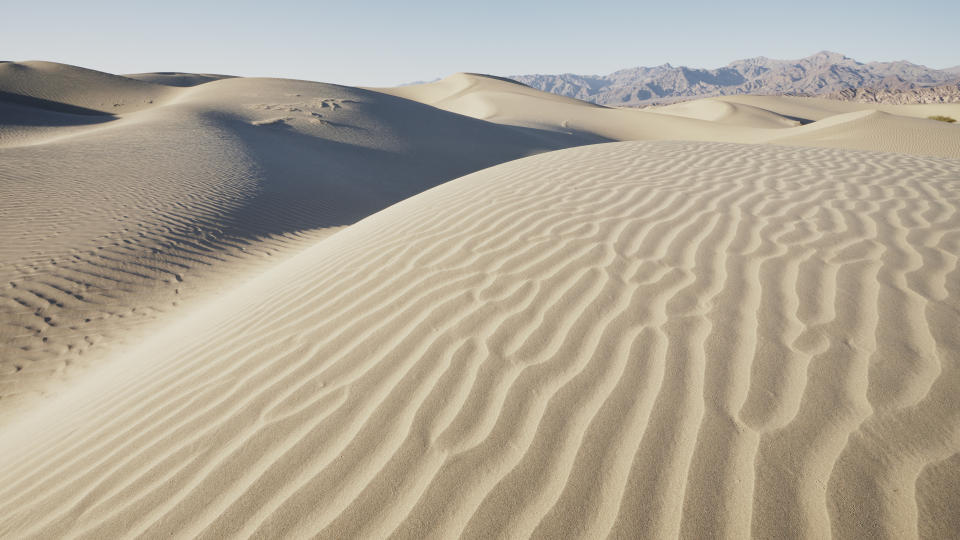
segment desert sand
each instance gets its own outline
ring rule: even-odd
[[[461,73],[436,83],[385,89],[365,89],[302,81],[169,73],[114,76],[57,63],[0,63],[0,496],[0,538],[234,537],[409,538],[742,538],[951,538],[960,534],[955,510],[960,504],[960,128],[924,118],[935,113],[960,117],[956,105],[883,106],[764,96],[711,99],[643,110],[602,107],[540,92],[499,78]]]

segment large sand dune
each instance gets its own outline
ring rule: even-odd
[[[960,532],[955,510],[960,504],[960,128],[924,118],[932,113],[958,116],[950,106],[899,108],[771,96],[737,96],[642,110],[601,107],[540,92],[496,77],[460,73],[437,83],[375,90],[301,81],[171,73],[118,76],[46,62],[0,64],[0,538],[228,537],[587,538],[738,537],[955,538]]]
[[[608,144],[545,154],[488,169],[416,196],[343,230],[120,355],[120,360],[4,431],[0,531],[10,537],[223,536],[420,537],[744,537],[897,537],[951,533],[950,510],[960,499],[950,466],[960,449],[960,338],[957,333],[960,162],[849,151],[678,142]]]
[[[28,120],[55,119],[40,126],[11,119],[0,126],[0,226],[4,240],[0,246],[0,420],[6,409],[90,364],[111,341],[134,339],[132,331],[163,316],[192,296],[223,290],[283,255],[404,198],[445,181],[485,167],[538,152],[605,140],[487,123],[379,93],[319,83],[270,79],[226,79],[186,89],[164,87],[83,69],[46,63],[0,64],[0,85],[20,97],[0,103],[19,110]],[[153,98],[151,108],[128,114],[104,115],[112,102],[141,104]]]

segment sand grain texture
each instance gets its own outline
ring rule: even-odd
[[[955,536],[959,531],[950,509],[960,498],[955,470],[960,447],[960,273],[960,161],[838,149],[690,142],[626,142],[551,152],[486,169],[404,200],[317,243],[166,327],[45,404],[5,427],[0,442],[0,536],[12,538],[194,537],[601,538],[729,537],[886,538]]]

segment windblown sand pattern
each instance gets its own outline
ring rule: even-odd
[[[230,262],[231,272],[264,266],[254,255],[269,255],[289,246],[303,246],[302,238],[318,238],[324,231],[309,232],[283,227],[302,215],[305,209],[291,203],[282,214],[267,208],[243,211],[262,196],[261,175],[236,136],[211,124],[175,118],[148,122],[149,128],[135,124],[54,142],[0,150],[0,197],[3,201],[0,230],[7,232],[0,250],[0,395],[4,404],[38,390],[77,364],[82,365],[101,342],[121,339],[139,325],[150,322],[194,293],[201,276]],[[198,145],[189,152],[188,136]]]
[[[956,536],[960,445],[960,273],[960,161],[841,150],[682,142],[631,142],[551,152],[478,172],[403,201],[328,238],[169,327],[5,430],[0,446],[0,535],[12,538],[194,537],[540,537],[544,538],[787,537],[899,538]]]

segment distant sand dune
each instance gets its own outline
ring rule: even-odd
[[[861,103],[817,98],[782,96],[739,95],[715,97],[710,100],[750,105],[783,115],[787,115],[813,121],[821,120],[835,115],[858,111],[877,110],[890,114],[918,118],[926,118],[931,115],[942,114],[952,116],[960,116],[960,103],[942,104],[891,105],[875,103]]]
[[[779,129],[798,126],[803,122],[797,119],[786,117],[765,109],[745,104],[735,103],[712,99],[704,99],[666,106],[644,109],[648,111],[733,125],[740,125],[758,128]]]
[[[960,339],[957,307],[960,294],[960,161],[834,149],[685,142],[628,142],[549,152],[474,173],[379,211],[183,316],[47,403],[20,416],[0,437],[0,536],[13,538],[106,537],[454,537],[798,537],[887,538],[956,536],[960,442]]]
[[[688,140],[749,143],[768,143],[804,146],[845,148],[960,158],[960,128],[927,119],[929,115],[943,114],[960,118],[960,104],[918,105],[903,106],[862,104],[821,99],[772,96],[727,96],[646,109],[607,108],[552,94],[546,94],[525,86],[490,77],[460,73],[438,82],[378,90],[446,110],[498,123],[586,136],[593,135],[612,140]]]

